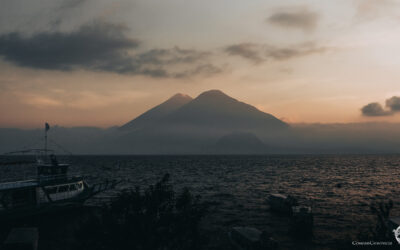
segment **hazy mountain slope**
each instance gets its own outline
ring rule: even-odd
[[[263,112],[250,105],[246,104],[228,96],[219,90],[211,90],[202,93],[196,98],[161,120],[162,121],[161,125],[176,126],[190,126],[206,129],[250,130],[253,129],[284,129],[288,127],[288,125],[280,120],[269,114]]]
[[[159,120],[147,119],[145,125],[135,129],[123,130],[127,132],[119,136],[117,144],[123,145],[122,148],[126,149],[128,153],[132,152],[139,153],[155,152],[162,153],[204,153],[209,152],[210,146],[215,144],[219,138],[230,133],[239,132],[253,132],[255,129],[262,133],[271,134],[282,131],[287,131],[288,125],[271,115],[260,111],[252,106],[236,100],[230,97],[218,90],[211,90],[203,93],[194,99],[177,109],[162,117],[158,115]]]
[[[135,130],[147,127],[157,123],[161,119],[167,115],[175,111],[192,100],[190,96],[178,93],[170,98],[166,101],[158,105],[142,114],[136,118],[127,123],[120,127],[121,130]]]

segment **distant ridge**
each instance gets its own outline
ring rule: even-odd
[[[185,94],[178,93],[173,96],[164,102],[147,111],[136,118],[127,123],[120,127],[121,130],[135,130],[143,128],[150,126],[174,111],[191,101],[193,98]]]

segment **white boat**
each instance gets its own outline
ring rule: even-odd
[[[115,187],[116,181],[108,181],[94,185],[89,186],[82,176],[74,176],[68,174],[69,164],[63,163],[59,163],[52,150],[47,149],[47,131],[50,127],[46,122],[45,135],[46,141],[44,149],[37,149],[11,152],[11,154],[32,153],[36,154],[36,163],[34,164],[37,170],[36,175],[30,178],[23,178],[11,181],[0,182],[0,219],[7,219],[61,209],[80,206],[89,198],[98,193]]]

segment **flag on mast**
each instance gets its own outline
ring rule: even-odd
[[[45,126],[45,131],[48,131],[50,128],[50,126],[46,121]]]

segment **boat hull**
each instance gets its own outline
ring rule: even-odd
[[[74,190],[62,193],[51,193],[48,191],[55,187],[52,185],[45,185],[28,187],[17,189],[4,190],[0,191],[0,221],[10,220],[40,214],[63,210],[66,210],[81,207],[85,201],[93,195],[92,188],[89,188],[87,184],[80,180],[74,183],[82,183],[82,189],[78,192]],[[62,184],[58,184],[59,187],[72,186],[71,181]]]

